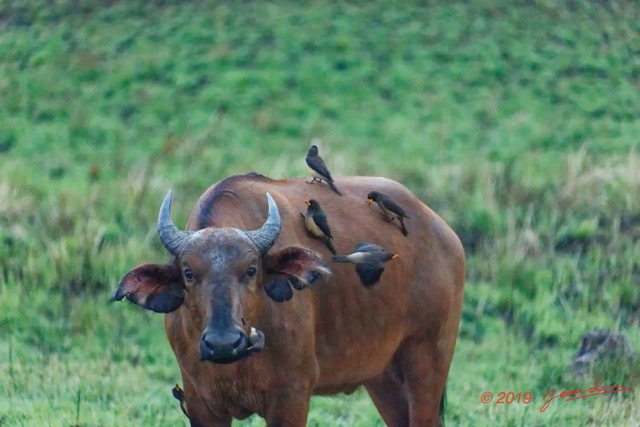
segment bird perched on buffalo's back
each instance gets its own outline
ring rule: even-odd
[[[384,193],[376,191],[371,191],[367,196],[369,206],[372,202],[376,202],[384,214],[384,219],[387,221],[393,221],[394,219],[398,219],[400,223],[403,234],[407,237],[408,231],[404,223],[404,218],[410,219],[409,217],[401,206],[388,195]]]
[[[333,238],[328,224],[328,220],[326,215],[321,208],[319,203],[315,199],[311,199],[308,201],[304,201],[308,208],[306,214],[299,214],[303,216],[306,230],[313,236],[322,240],[330,250],[332,254],[336,254],[336,251],[331,241]]]
[[[352,263],[356,265],[355,269],[361,281],[362,285],[368,288],[372,286],[378,282],[384,270],[384,264],[390,260],[398,258],[398,255],[389,252],[380,246],[372,243],[365,242],[359,242],[356,246],[353,253],[346,255],[335,255],[331,258],[334,262],[347,263]]]
[[[318,149],[316,145],[312,145],[309,150],[305,159],[310,173],[313,178],[310,184],[316,181],[326,181],[329,186],[338,194],[342,196],[342,193],[338,189],[334,183],[334,181],[323,159],[318,153]]]

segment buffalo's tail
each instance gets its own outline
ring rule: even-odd
[[[440,423],[441,427],[445,427],[445,417],[446,397],[446,383],[441,397],[441,399],[439,407],[439,411]]]

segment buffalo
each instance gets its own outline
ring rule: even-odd
[[[233,420],[257,414],[265,419],[268,426],[305,426],[311,396],[353,392],[363,385],[387,426],[436,426],[443,423],[444,392],[455,345],[461,313],[465,276],[465,254],[459,239],[449,226],[399,182],[377,177],[344,177],[335,179],[344,194],[342,198],[323,185],[308,185],[303,179],[275,180],[254,173],[230,177],[211,186],[198,200],[183,231],[170,218],[171,191],[167,195],[159,211],[158,235],[171,256],[166,264],[143,264],[130,270],[120,282],[113,300],[127,299],[141,307],[165,314],[165,332],[179,365],[184,388],[184,408],[192,426],[231,426]],[[308,235],[299,216],[304,200],[318,199],[330,220],[337,250],[343,254],[361,241],[377,242],[400,257],[388,266],[376,287],[363,287],[352,265],[331,263],[331,254],[322,242]],[[372,190],[382,191],[394,198],[411,215],[408,238],[368,209],[365,196]]]

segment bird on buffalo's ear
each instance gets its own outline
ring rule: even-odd
[[[408,231],[404,223],[404,218],[410,219],[409,217],[401,206],[388,195],[384,193],[376,191],[371,191],[367,196],[369,205],[376,202],[384,214],[383,219],[389,222],[398,219],[402,231],[405,236],[408,236]]]
[[[309,234],[322,240],[330,250],[332,254],[336,254],[336,251],[331,241],[333,239],[326,215],[322,210],[319,203],[314,199],[310,199],[309,201],[305,201],[307,208],[306,214],[299,213],[304,219],[305,227]]]
[[[312,181],[306,183],[312,184],[316,181],[326,181],[329,186],[338,194],[342,196],[342,194],[335,185],[332,177],[323,159],[318,153],[318,149],[316,145],[312,145],[309,150],[305,159],[311,176],[313,177]]]
[[[346,255],[335,255],[331,258],[334,262],[345,263],[352,263],[356,265],[355,269],[360,279],[363,286],[369,288],[378,282],[384,270],[384,264],[390,260],[398,258],[398,255],[389,252],[380,246],[372,243],[365,242],[361,242],[356,245],[353,253]]]

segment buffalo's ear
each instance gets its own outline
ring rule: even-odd
[[[297,246],[289,246],[278,251],[272,254],[267,253],[264,257],[265,276],[264,285],[265,292],[273,299],[279,302],[286,301],[292,298],[293,294],[291,287],[301,290],[310,285],[319,279],[329,276],[331,272],[322,258],[320,254],[309,249]]]
[[[272,299],[277,302],[282,302],[290,300],[293,296],[293,292],[291,286],[291,281],[287,277],[282,275],[278,275],[277,277],[273,276],[269,280],[264,282],[264,289],[268,296]]]
[[[184,299],[184,289],[180,272],[173,264],[162,265],[156,264],[143,264],[131,270],[124,276],[111,300],[114,301],[119,301],[125,298],[138,305],[152,311],[162,313],[168,313],[177,309],[182,303]]]

